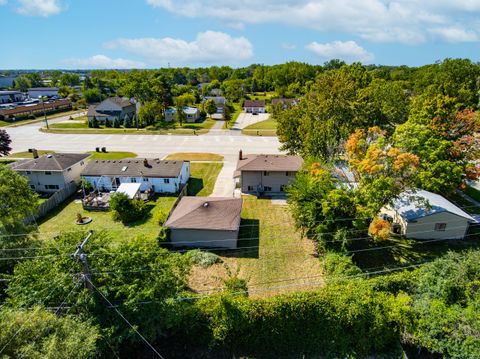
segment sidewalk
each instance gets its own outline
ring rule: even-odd
[[[234,193],[234,180],[233,175],[236,168],[236,161],[231,158],[224,160],[224,165],[217,178],[214,188],[210,197],[233,197]]]

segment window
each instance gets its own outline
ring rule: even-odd
[[[136,183],[137,181],[137,179],[135,178],[131,178],[131,183]]]
[[[57,185],[45,185],[45,189],[49,189],[58,190],[59,188],[59,186]]]
[[[272,188],[268,186],[264,186],[264,191],[269,192],[267,191],[272,191]]]
[[[35,186],[34,185],[30,185],[31,189],[35,190]]]
[[[167,178],[165,178],[164,181],[165,185],[166,184],[170,183],[169,179]]]
[[[436,223],[435,226],[435,231],[445,231],[446,229],[447,223]]]
[[[144,183],[145,182],[148,182],[149,181],[148,178],[143,178]]]
[[[84,161],[81,161],[80,164],[80,166],[83,166],[84,165]]]
[[[26,171],[27,176],[28,175],[31,174],[31,171]]]
[[[45,171],[45,175],[51,175],[51,172],[49,171]]]
[[[269,176],[269,171],[264,171],[263,174],[265,176]]]
[[[68,167],[67,172],[70,172],[71,170],[71,168],[69,168]]]
[[[248,186],[247,189],[249,191],[253,191],[253,186]]]
[[[290,172],[287,171],[286,174],[287,177],[291,175]]]
[[[283,192],[285,192],[286,188],[286,185],[281,185],[280,187],[280,191]]]

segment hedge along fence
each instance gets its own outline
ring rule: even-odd
[[[224,352],[227,347],[231,356],[274,357],[301,357],[302,355],[326,357],[341,357],[386,353],[400,350],[400,330],[409,313],[410,297],[404,294],[394,295],[384,292],[373,291],[371,284],[356,280],[343,284],[328,286],[316,292],[279,296],[266,299],[252,299],[242,296],[227,296],[204,299],[195,304],[196,324],[189,322],[190,333],[176,333],[175,337],[170,339],[182,343],[185,347],[198,346]],[[199,343],[200,338],[207,342]]]

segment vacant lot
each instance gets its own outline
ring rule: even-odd
[[[241,231],[238,249],[217,251],[224,262],[223,264],[216,264],[208,268],[193,267],[190,284],[192,288],[200,293],[212,293],[222,288],[222,279],[227,277],[224,266],[227,265],[234,274],[238,268],[240,277],[248,280],[250,295],[263,297],[281,293],[315,288],[323,284],[317,283],[322,277],[321,261],[313,256],[314,250],[313,242],[301,238],[300,234],[295,231],[292,219],[286,206],[273,204],[270,199],[260,199],[250,196],[244,196]],[[295,282],[295,286],[290,285]]]
[[[212,153],[206,153],[184,152],[178,152],[180,153],[175,153],[171,154],[164,158],[164,160],[177,160],[198,161],[223,161],[224,157],[220,155]]]

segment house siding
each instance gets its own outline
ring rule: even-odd
[[[173,246],[178,247],[191,247],[214,248],[230,248],[232,249],[237,247],[238,229],[237,231],[219,230],[193,229],[185,229],[171,228],[170,235],[170,239]]]
[[[286,171],[272,172],[274,171],[268,172],[268,176],[265,176],[263,171],[241,171],[241,188],[242,192],[247,193],[263,191],[268,193],[283,193],[282,189],[281,187],[289,184],[295,179],[296,172],[288,172],[288,176],[286,175]],[[264,191],[265,187],[270,187],[272,190]]]

